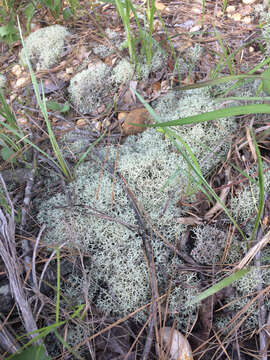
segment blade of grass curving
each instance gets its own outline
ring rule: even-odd
[[[229,55],[228,56],[227,60],[230,61],[235,57],[237,53],[239,53],[242,49],[246,48],[246,47],[254,42],[255,41],[251,40],[250,41],[245,43],[234,51]],[[212,78],[210,79],[215,79],[219,72],[220,72],[220,68],[222,67],[224,58],[223,56],[218,62],[218,63],[210,77]],[[240,83],[241,85],[242,80],[239,80],[236,84],[238,85],[235,87],[239,87]],[[254,72],[250,72],[250,71],[246,74],[251,74]],[[233,87],[235,85],[234,83]],[[215,51],[214,53],[216,53]]]
[[[191,301],[191,305],[201,301],[214,294],[238,280],[245,275],[251,270],[248,269],[241,269],[230,275],[209,288],[198,295]]]
[[[175,139],[179,141],[186,151],[186,152],[182,150],[182,148],[178,145],[177,144],[177,148],[181,153],[189,167],[189,168],[193,168],[193,166],[196,168],[197,173],[200,174],[200,178],[196,179],[192,176],[193,181],[195,181],[198,185],[200,189],[208,198],[212,203],[212,199],[209,196],[209,195],[202,186],[202,183],[200,179],[203,177],[199,164],[196,158],[189,145],[184,141],[180,135],[169,129],[167,129],[167,132]],[[191,167],[191,163],[194,165],[192,166]],[[170,177],[168,180],[171,179]]]
[[[41,81],[42,96],[42,100],[41,98],[36,77],[35,76],[30,60],[26,50],[25,43],[23,37],[19,19],[19,17],[17,17],[18,26],[21,40],[27,65],[29,69],[30,75],[34,90],[37,101],[47,126],[49,137],[53,150],[58,162],[58,168],[60,168],[67,180],[70,181],[72,180],[71,172],[63,156],[57,143],[56,139],[52,130],[47,111],[45,95],[42,83]]]
[[[227,65],[229,70],[231,74],[235,74],[235,71],[233,70],[233,66],[230,58],[228,54],[227,50],[222,41],[221,37],[214,24],[213,22],[213,27],[219,44],[223,52],[223,55],[226,60]]]
[[[142,29],[139,19],[136,9],[133,5],[131,1],[130,1],[129,5],[132,12],[134,16],[135,20],[139,33],[139,37],[142,42],[142,48],[144,49],[143,52],[146,53],[146,46],[145,41],[146,43],[144,32]]]
[[[120,0],[115,0],[115,5],[118,12],[122,20],[126,34],[129,53],[130,57],[133,62],[136,62],[136,55],[134,43],[134,38],[132,35],[130,23],[130,5],[128,0],[125,0],[124,3]]]
[[[34,345],[34,346],[29,347],[22,352],[19,350],[20,351],[16,353],[14,359],[17,360],[29,360],[27,359],[36,360],[51,360],[51,357],[48,357],[46,354],[45,349],[43,345],[37,346]]]
[[[223,17],[227,8],[227,0],[223,0],[222,11],[222,15]]]
[[[16,136],[18,141],[19,140],[20,140],[23,135],[20,129],[17,124],[16,119],[12,112],[11,112],[10,108],[5,99],[2,89],[0,87],[0,100],[1,104],[0,111],[0,115],[4,117],[9,125],[13,128],[17,130],[20,134],[20,136]],[[1,123],[2,125],[2,122]]]
[[[54,332],[55,334],[58,339],[67,350],[77,359],[81,360],[85,360],[85,358],[83,358],[72,349],[58,332],[56,329]]]
[[[247,173],[243,171],[234,164],[233,163],[229,163],[230,165],[231,166],[241,174],[245,177],[251,182],[255,185],[257,185],[257,182]]]
[[[7,135],[2,133],[2,135],[0,132],[0,137],[4,142],[5,144],[10,145],[15,152],[20,151],[21,149],[21,147],[17,145],[17,141],[16,143],[12,138]]]
[[[153,33],[153,25],[155,10],[155,0],[148,0],[147,3],[147,16],[149,29],[148,38],[148,47],[146,56],[147,58],[147,64],[150,65],[152,57],[151,55],[151,51],[152,45],[151,41]]]
[[[28,138],[24,136],[23,138],[23,142],[31,146],[37,150],[39,152],[50,160],[57,168],[61,170],[61,169],[58,163],[49,155],[40,148],[34,143],[32,141],[28,140]],[[18,136],[20,136],[20,133],[18,132],[13,128],[7,124],[6,123],[2,123],[1,125],[8,129],[11,132],[15,135]]]
[[[265,59],[265,60],[258,64],[246,74],[251,75],[258,71],[264,66],[269,64],[270,62],[270,57],[269,57]],[[239,87],[240,87],[244,80],[238,80],[238,81],[227,89],[225,93],[226,94],[234,90]],[[260,87],[262,87],[262,81],[260,84]]]
[[[194,154],[188,144],[182,139],[180,135],[171,130],[170,131],[169,133],[182,144],[184,148],[185,148],[191,159],[198,172],[202,175],[202,173],[198,162]],[[155,113],[155,121],[159,123],[162,123],[159,119],[157,115]],[[159,129],[163,132],[166,133],[166,129],[164,132],[164,129]],[[154,112],[153,113],[154,115]]]
[[[218,78],[211,80],[202,81],[198,83],[190,85],[188,85],[174,89],[175,90],[179,91],[186,90],[201,88],[208,86],[212,86],[226,83],[232,81],[239,80],[243,80],[250,79],[255,80],[257,79],[262,80],[262,75],[241,74],[240,74],[238,75],[230,75]]]
[[[208,193],[207,197],[209,198],[209,194],[220,204],[223,210],[239,232],[245,241],[247,241],[246,237],[234,218],[233,218],[231,214],[225,205],[209,184],[201,173],[201,171],[198,171],[196,167],[187,157],[184,152],[183,153],[175,140],[174,141],[173,135],[174,137],[173,132],[170,131],[172,130],[166,129],[166,133],[170,136],[171,140],[175,146],[181,153],[185,160],[189,165],[191,168],[193,172],[197,177],[197,182],[195,177],[194,179],[197,183],[200,189],[204,194]]]
[[[183,151],[174,138],[174,132],[171,130],[166,128],[166,126],[161,126],[166,123],[162,123],[158,116],[152,108],[143,98],[136,90],[133,90],[139,99],[153,118],[158,122],[155,125],[155,127],[161,127],[170,138],[173,143],[177,149],[181,154],[192,170],[197,178],[197,182],[200,187],[201,191],[204,193],[207,191],[221,206],[223,210],[239,232],[245,241],[247,241],[246,237],[234,218],[232,216],[227,208],[208,183],[202,174],[199,165],[197,166],[191,161]],[[194,176],[194,180],[196,180],[195,178]],[[269,108],[270,110],[270,105]]]
[[[261,155],[253,130],[250,127],[250,133],[254,144],[257,157],[258,169],[258,176],[259,194],[259,198],[258,209],[255,222],[250,241],[249,242],[248,247],[249,249],[252,245],[258,230],[262,215],[264,207],[265,190],[264,189],[264,180],[263,167]]]
[[[24,350],[35,342],[40,339],[44,339],[50,332],[55,332],[57,328],[67,323],[69,319],[64,320],[47,326],[33,331],[18,337],[18,340],[20,340],[28,336],[28,335],[32,335],[38,333],[38,335],[34,338],[30,339],[27,343],[22,346],[20,350]],[[74,311],[70,318],[73,319],[80,316],[80,312],[85,308],[85,304],[80,304],[82,305],[78,305],[77,309]],[[13,358],[16,354],[13,354],[6,359],[9,360]]]
[[[216,110],[200,114],[182,118],[170,121],[164,122],[161,124],[151,124],[147,125],[141,124],[131,124],[136,126],[145,127],[156,127],[163,128],[169,126],[173,126],[191,124],[195,124],[232,116],[248,115],[253,114],[270,114],[270,105],[266,104],[253,104],[251,105],[241,106],[237,106]]]
[[[202,0],[202,15],[201,22],[204,27],[204,23],[205,11],[205,0]]]
[[[156,12],[160,21],[162,25],[162,27],[165,33],[167,41],[169,45],[172,55],[174,59],[175,67],[177,71],[179,83],[181,80],[181,79],[178,62],[177,55],[175,50],[172,44],[171,38],[170,37],[166,28],[166,26],[159,12],[159,11],[156,10]]]
[[[145,27],[144,30],[143,30],[138,17],[137,11],[132,2],[133,1],[127,0],[129,2],[129,6],[134,16],[135,20],[139,33],[139,39],[141,43],[142,52],[145,56],[147,60],[147,64],[150,65],[152,57],[151,55],[152,41],[153,24],[154,14],[152,14],[152,11],[156,12],[155,11],[155,7],[150,6],[150,15],[149,20],[147,16],[147,18],[149,26],[149,33],[147,33]],[[138,68],[139,74],[140,76],[140,70],[138,66],[138,61],[137,54],[136,57],[136,64]],[[149,7],[148,3],[147,5],[147,9]],[[134,47],[134,49],[135,55],[136,51]]]

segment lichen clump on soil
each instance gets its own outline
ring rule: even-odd
[[[25,51],[28,55],[32,64],[36,67],[37,70],[43,70],[47,69],[56,64],[63,51],[66,37],[70,34],[66,28],[62,26],[58,25],[52,25],[35,31],[30,34],[25,40],[25,50],[23,48],[20,55],[22,61],[24,65],[26,64]]]
[[[105,313],[122,316],[151,301],[151,289],[149,283],[147,266],[145,262],[142,239],[138,234],[138,223],[133,209],[129,201],[127,194],[117,180],[106,171],[100,178],[101,164],[96,164],[90,161],[81,165],[78,171],[76,180],[68,185],[68,190],[74,194],[75,206],[71,206],[71,210],[55,209],[57,205],[63,206],[67,205],[64,195],[58,194],[47,201],[41,204],[38,217],[39,221],[47,224],[46,242],[60,244],[66,241],[72,246],[78,246],[92,256],[92,265],[88,270],[90,283],[89,290],[89,300],[95,299],[96,306]],[[168,175],[174,171],[175,165],[180,156],[171,150],[171,145],[168,140],[162,141],[162,136],[153,130],[148,130],[142,136],[129,138],[126,143],[119,150],[119,158],[118,169],[128,182],[146,213],[156,229],[173,244],[175,239],[182,231],[181,226],[173,220],[178,211],[175,205],[176,199],[170,200],[165,212],[163,209],[168,199],[168,191],[160,191]],[[156,235],[152,234],[152,240],[158,281],[160,289],[166,290],[165,274],[173,270],[175,261],[172,253]],[[77,286],[67,286],[71,297],[79,297],[83,285],[82,280],[74,275],[71,283]],[[112,148],[110,152],[109,162],[113,161],[116,155],[116,149]],[[194,279],[194,284],[189,286],[190,294],[197,292]],[[146,313],[139,313],[137,318],[143,320],[147,317]],[[180,185],[182,180],[178,178],[174,183]],[[183,292],[183,304],[187,302],[186,296]],[[147,143],[149,151],[145,152]],[[177,189],[173,189],[177,195]],[[105,150],[100,152],[105,154]]]
[[[135,310],[151,301],[151,290],[144,253],[142,239],[139,235],[137,218],[131,204],[127,193],[121,185],[118,179],[105,169],[101,176],[102,163],[89,161],[80,166],[75,180],[68,185],[68,192],[72,194],[73,204],[69,206],[64,195],[60,193],[41,203],[38,216],[40,223],[46,223],[47,229],[45,241],[55,245],[65,242],[72,247],[78,247],[90,255],[92,264],[86,270],[89,277],[89,299],[94,302],[100,310],[110,315],[123,316]],[[172,145],[171,141],[155,130],[150,128],[140,135],[128,137],[124,144],[118,147],[111,146],[107,162],[113,166],[117,157],[117,169],[122,175],[135,195],[142,212],[161,235],[171,244],[185,231],[185,227],[174,220],[181,215],[182,210],[176,204],[179,198],[192,183],[189,177],[190,172],[184,160]],[[177,313],[178,327],[183,329],[195,319],[196,307],[190,305],[192,297],[199,291],[199,280],[196,273],[184,274],[174,271],[182,262],[151,228],[148,223],[148,236],[152,241],[158,286],[161,294],[167,292],[171,278],[174,288],[169,309],[171,313]],[[204,174],[224,156],[230,145],[230,135],[235,126],[234,121],[226,119],[218,123],[212,123],[184,126],[177,130],[178,134],[187,142],[198,159],[204,159],[202,170]],[[182,116],[180,105],[177,113],[175,107],[180,97],[190,113],[195,106],[195,110],[214,107],[206,91],[203,100],[199,99],[194,100],[191,95],[175,94],[175,104],[173,97],[165,97],[155,104],[156,111],[170,117]],[[74,273],[72,279],[66,290],[70,297],[78,300],[82,294],[83,280]],[[226,140],[215,155],[216,142],[224,136]],[[137,316],[137,320],[146,320],[147,312],[140,312]],[[101,149],[100,153],[105,159],[107,149]],[[196,102],[196,106],[187,105],[188,101]],[[168,186],[164,187],[169,178],[171,178]],[[184,283],[186,291],[181,291]],[[209,156],[214,151],[214,156]]]
[[[83,113],[90,113],[97,110],[99,106],[105,102],[105,97],[110,97],[110,93],[112,82],[110,79],[110,68],[106,64],[102,63],[98,63],[88,67],[88,69],[84,70],[77,74],[71,79],[70,84],[68,90],[70,94],[71,101],[78,110]]]

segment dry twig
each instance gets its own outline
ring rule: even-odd
[[[37,331],[37,327],[29,304],[23,288],[23,282],[21,276],[21,269],[19,264],[19,260],[16,253],[15,232],[14,207],[7,190],[5,183],[0,173],[0,179],[10,210],[10,214],[3,211],[0,207],[0,253],[6,268],[9,280],[11,292],[15,299],[18,308],[20,312],[25,329],[27,333],[34,332],[30,337],[34,338]],[[38,345],[42,343],[37,340]]]

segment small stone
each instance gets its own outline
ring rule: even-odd
[[[109,127],[110,127],[111,123],[112,122],[108,119],[110,118],[105,118],[103,122],[103,126],[105,129]]]
[[[201,25],[197,25],[193,27],[190,29],[190,32],[195,32],[199,31],[202,27]]]
[[[250,24],[251,22],[251,17],[249,16],[245,16],[247,17],[244,17],[242,21],[246,24]]]
[[[103,104],[97,108],[97,111],[99,114],[105,111],[106,107],[105,104]]]
[[[241,14],[240,13],[236,13],[232,15],[232,19],[235,21],[240,21],[241,19]]]
[[[10,102],[12,102],[16,99],[17,95],[15,94],[11,94],[10,98]]]
[[[81,127],[81,126],[85,126],[87,123],[87,121],[83,118],[79,119],[76,121],[76,126]]]
[[[101,123],[102,122],[99,121],[95,122],[93,127],[95,131],[100,132],[102,127]]]
[[[15,86],[16,88],[21,87],[22,87],[27,84],[28,80],[28,78],[22,77],[20,78],[16,81]]]
[[[202,13],[202,9],[198,7],[194,7],[191,9],[191,13],[192,12],[196,14],[201,14]]]
[[[67,74],[72,74],[74,72],[74,68],[72,67],[67,67],[69,68],[65,68],[67,69],[65,70]]]
[[[235,6],[231,5],[227,7],[226,12],[229,13],[235,12],[236,8]]]
[[[19,126],[25,126],[29,124],[29,122],[26,117],[19,117],[18,119],[17,117],[17,122]]]
[[[22,73],[22,67],[21,69],[20,65],[17,64],[13,66],[11,70],[12,74],[16,76],[17,77],[19,77]]]

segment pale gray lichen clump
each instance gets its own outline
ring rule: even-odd
[[[68,90],[70,94],[71,101],[78,110],[83,113],[90,113],[97,110],[100,105],[103,104],[104,98],[110,95],[111,85],[112,87],[112,82],[110,79],[110,68],[106,64],[102,63],[96,63],[98,64],[91,65],[88,69],[84,70],[77,74],[71,79],[70,84]]]
[[[89,278],[89,300],[94,301],[98,308],[106,313],[122,317],[151,301],[151,290],[147,266],[145,262],[142,239],[137,232],[138,222],[127,195],[117,178],[115,178],[105,169],[101,177],[100,172],[102,164],[90,160],[79,167],[76,179],[68,185],[68,191],[72,196],[73,204],[68,203],[64,195],[58,194],[40,204],[38,220],[47,225],[45,241],[54,245],[66,242],[71,246],[76,246],[89,254],[92,264],[86,268]],[[122,146],[110,148],[108,163],[113,164],[118,154],[117,169],[125,179],[136,198],[142,212],[169,243],[173,244],[185,230],[185,226],[177,223],[175,219],[181,215],[181,210],[176,204],[181,194],[185,192],[189,172],[186,163],[172,145],[169,139],[164,139],[163,135],[152,128],[137,136],[130,136]],[[166,247],[161,239],[152,230],[152,241],[157,278],[160,294],[165,293],[168,289],[171,275],[173,283],[176,287],[171,296],[170,313],[179,312],[179,328],[184,329],[188,322],[192,323],[195,317],[195,308],[190,305],[190,300],[198,290],[199,280],[195,273],[173,275],[177,266],[182,261],[173,252]],[[202,170],[204,174],[225,155],[230,143],[230,133],[235,127],[233,120],[225,120],[206,124],[188,125],[177,129],[178,134],[188,142],[198,160],[204,159]],[[175,102],[169,95],[155,104],[155,108],[164,120],[181,117],[207,110],[213,110],[214,103],[206,93],[203,99],[192,97],[203,92],[193,92],[193,96],[178,94]],[[83,291],[83,280],[74,273],[70,284],[66,290],[67,294],[78,301]],[[214,156],[209,156],[220,139],[225,137],[225,141]],[[145,320],[148,315],[144,312],[139,312],[137,319]],[[172,178],[169,186],[163,187],[170,176],[175,175],[177,169],[177,175]],[[100,151],[105,158],[106,149]],[[181,279],[178,292],[177,279]],[[149,225],[147,226],[150,235],[151,233]]]
[[[30,34],[25,40],[25,48],[28,55],[33,65],[35,65],[37,70],[47,69],[56,64],[63,51],[66,37],[70,34],[66,28],[62,26],[58,25],[53,25],[35,31]],[[21,52],[21,58],[23,63],[26,64],[25,53],[24,55],[24,48]]]
[[[111,48],[107,46],[102,44],[99,44],[95,46],[94,45],[93,50],[94,54],[98,56],[102,59],[104,60],[105,58],[113,52],[113,48]]]
[[[77,246],[91,254],[92,266],[88,269],[91,286],[89,286],[89,298],[95,302],[99,309],[107,313],[122,316],[136,309],[150,301],[151,295],[147,267],[145,263],[142,240],[135,230],[130,229],[115,220],[119,219],[129,225],[137,226],[137,219],[126,194],[116,178],[115,182],[112,177],[106,170],[101,178],[99,172],[101,166],[89,161],[81,165],[78,171],[76,180],[68,185],[68,191],[72,194],[76,205],[63,210],[62,206],[68,205],[65,198],[62,194],[58,194],[40,205],[39,221],[47,225],[46,241],[50,243],[59,244],[66,241],[72,246]],[[188,180],[186,174],[186,164],[177,152],[173,148],[170,140],[162,138],[162,134],[150,129],[136,137],[130,136],[125,143],[118,150],[118,159],[117,168],[127,181],[142,209],[147,215],[153,225],[169,242],[174,243],[183,231],[184,226],[176,223],[175,219],[182,211],[175,205]],[[181,264],[180,259],[173,260],[173,251],[168,250],[160,239],[153,233],[153,246],[158,284],[161,292],[165,292],[170,281],[163,281],[176,262]],[[173,313],[172,304],[182,304],[180,327],[184,328],[186,324],[184,319],[191,321],[195,314],[189,300],[198,288],[198,280],[194,274],[183,278],[183,282],[188,282],[185,292],[181,290],[178,294],[178,302],[174,291],[170,308]],[[198,156],[203,156],[202,150],[209,141],[207,134],[203,131],[198,131],[196,139],[200,144]],[[75,274],[72,283],[76,285],[74,290],[69,286],[68,293],[81,294],[80,280]],[[177,168],[182,170],[164,190],[163,187],[169,177],[174,174]],[[110,153],[108,162],[112,163],[116,157],[116,149],[112,147]],[[146,313],[140,313],[137,318],[145,320]],[[183,128],[185,132],[194,130],[189,126]],[[110,220],[101,218],[103,213],[109,216]]]
[[[193,257],[196,262],[204,264],[217,264],[221,259],[222,254],[225,247],[226,239],[226,232],[218,229],[216,227],[208,225],[198,226],[194,228],[193,232],[196,239],[194,246],[191,252],[191,256]]]
[[[123,84],[128,82],[129,81],[134,77],[135,73],[135,66],[132,64],[126,59],[122,59],[114,68],[112,71],[112,75],[111,77],[112,81],[119,85],[119,84]]]
[[[68,189],[74,196],[75,205],[69,209],[57,208],[58,204],[62,206],[68,205],[65,198],[62,194],[58,194],[40,205],[40,209],[38,217],[39,221],[47,224],[46,242],[60,244],[66,241],[72,246],[77,246],[91,254],[92,265],[89,269],[89,297],[91,301],[95,297],[95,302],[99,309],[107,313],[122,316],[149,302],[151,298],[151,289],[149,283],[148,271],[145,261],[142,240],[136,230],[132,230],[115,220],[119,220],[130,226],[138,226],[135,214],[128,199],[127,195],[117,180],[114,182],[113,178],[106,171],[100,179],[100,165],[91,162],[81,165],[78,171],[76,180],[69,185]],[[169,242],[174,243],[176,237],[181,233],[182,225],[177,224],[174,219],[178,212],[175,204],[181,184],[180,177],[174,181],[178,185],[178,189],[174,189],[175,196],[168,203],[165,210],[169,192],[160,190],[167,177],[174,169],[174,164],[179,160],[179,156],[171,150],[171,146],[168,140],[162,141],[162,136],[153,130],[149,130],[137,138],[130,137],[125,145],[119,149],[119,156],[118,169],[127,181],[142,207],[149,217],[153,225]],[[162,241],[153,234],[153,247],[158,281],[161,291],[166,291],[168,284],[164,283],[164,276],[173,264],[173,251],[169,251],[164,245]],[[81,295],[80,279],[75,276],[71,283],[76,284],[74,291]],[[115,149],[111,149],[109,162],[115,158]],[[140,313],[136,318],[145,319],[146,313]],[[102,218],[101,214],[106,214],[110,219]],[[144,151],[148,143],[148,152]],[[68,291],[73,293],[70,286]],[[97,197],[97,188],[100,189]],[[112,206],[112,193],[114,200]]]

